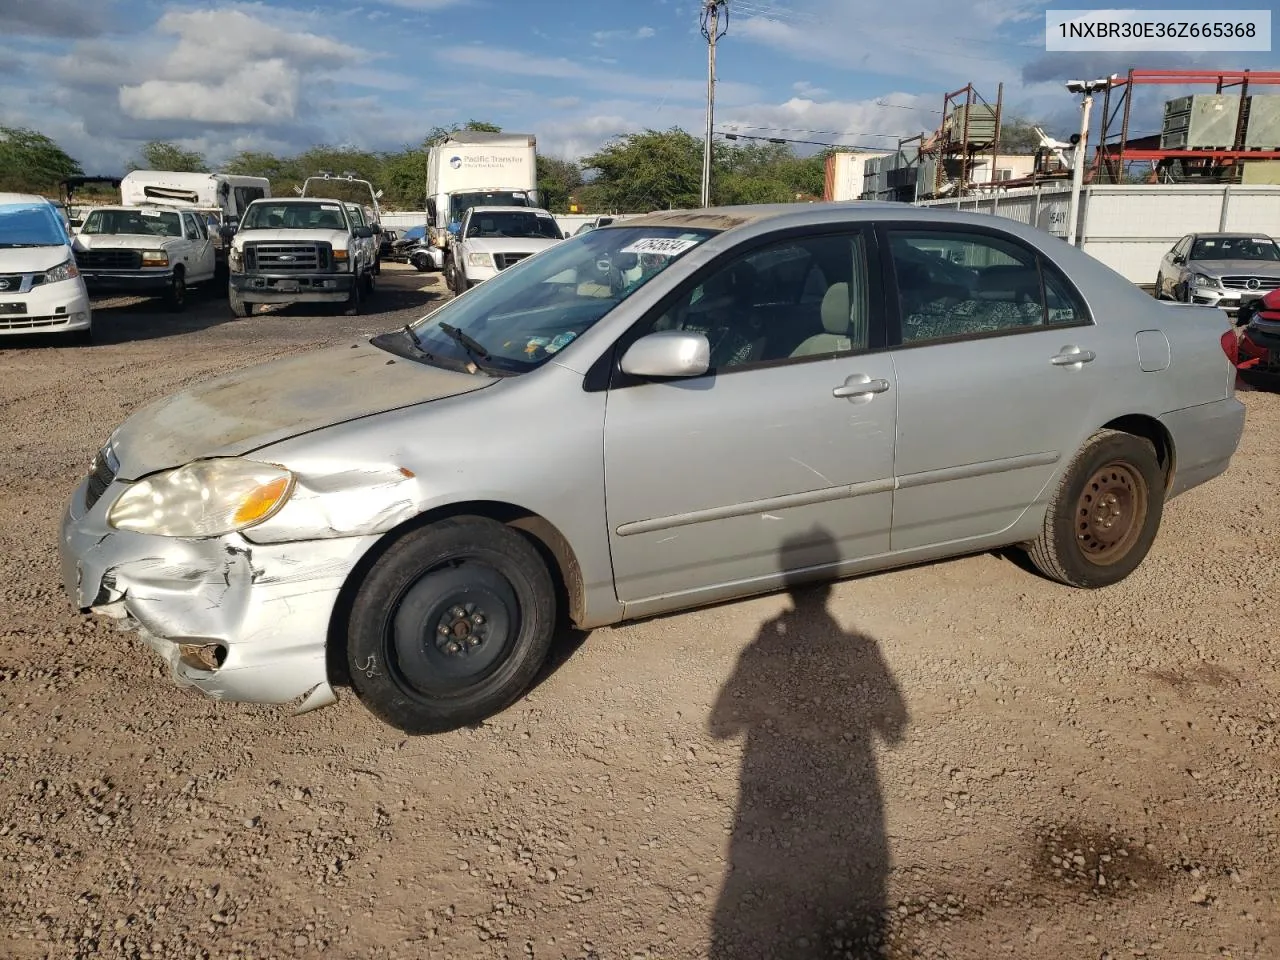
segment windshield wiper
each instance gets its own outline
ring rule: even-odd
[[[439,322],[438,327],[463,347],[473,359],[478,358],[479,361],[491,361],[492,357],[485,347],[469,335],[446,322]]]
[[[402,329],[410,341],[414,349],[422,356],[429,360],[434,360],[433,355],[428,352],[422,347],[421,342],[412,327],[411,323],[406,323]]]

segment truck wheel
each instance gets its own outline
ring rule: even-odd
[[[244,300],[239,292],[229,285],[228,288],[228,301],[233,314],[238,318],[245,318],[252,315],[253,307],[253,303],[248,301]]]
[[[380,256],[375,258],[373,273],[375,275],[380,275],[381,271],[381,261]]]
[[[175,270],[172,276],[169,287],[165,295],[165,301],[169,309],[175,312],[182,312],[186,306],[186,286],[183,272],[180,268]]]
[[[374,276],[377,271],[375,270],[365,274],[363,281],[364,290],[363,291],[365,297],[369,297],[373,295],[375,291],[375,283]]]
[[[1135,570],[1148,553],[1160,526],[1165,497],[1164,476],[1152,444],[1145,439],[1106,428],[1094,434],[1074,457],[1048,504],[1042,532],[1027,551],[1033,563],[1047,577],[1078,588],[1099,588],[1119,582]]]
[[[364,283],[363,279],[359,277],[354,277],[351,288],[343,311],[346,316],[356,316],[360,314],[362,310],[363,295],[362,294]]]
[[[444,520],[411,532],[392,547],[374,564],[356,593],[347,625],[347,665],[355,692],[368,709],[389,724],[410,733],[443,732],[479,722],[510,705],[524,693],[546,659],[556,627],[556,594],[550,573],[534,546],[522,534],[503,524],[484,517],[464,516]]]

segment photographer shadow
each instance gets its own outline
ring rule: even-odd
[[[716,739],[745,736],[739,794],[724,884],[712,924],[710,957],[716,960],[787,959],[824,956],[882,957],[890,853],[874,746],[877,735],[890,744],[898,742],[908,721],[906,705],[873,637],[843,629],[827,608],[832,585],[801,586],[806,577],[792,570],[838,563],[838,548],[829,534],[819,528],[784,542],[779,554],[793,606],[765,624],[740,657],[733,675],[721,690],[710,717],[709,732]]]

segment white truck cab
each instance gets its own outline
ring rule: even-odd
[[[519,206],[478,206],[469,208],[464,214],[458,235],[450,246],[445,273],[447,285],[457,294],[494,276],[500,271],[563,240],[564,235],[552,214],[545,209]]]
[[[163,296],[172,310],[185,308],[187,287],[213,280],[216,267],[215,247],[204,218],[193,211],[154,205],[132,207],[118,205],[97,207],[88,213],[76,231],[73,244],[77,264],[90,293],[111,292],[145,296]]]
[[[237,317],[249,317],[256,303],[316,302],[345,304],[347,314],[359,313],[364,298],[373,292],[373,261],[367,241],[374,236],[371,227],[354,222],[343,201],[312,198],[276,198],[253,201],[239,222],[228,253],[230,306]]]
[[[92,339],[92,319],[89,295],[76,264],[69,234],[57,208],[47,199],[35,195],[0,192],[0,335],[35,333],[66,333],[82,343]]]

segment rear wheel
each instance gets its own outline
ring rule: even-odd
[[[1163,474],[1153,445],[1144,439],[1114,430],[1101,430],[1089,439],[1071,463],[1049,503],[1041,535],[1029,546],[1029,557],[1043,574],[1060,582],[1083,589],[1109,586],[1127,577],[1146,558],[1161,523],[1165,495]]]
[[[525,691],[546,659],[556,626],[556,600],[551,575],[533,545],[517,531],[485,517],[459,517],[441,521],[407,535],[375,563],[355,597],[348,625],[347,661],[353,687],[364,704],[381,719],[409,733],[439,732],[478,722],[510,705]]]

